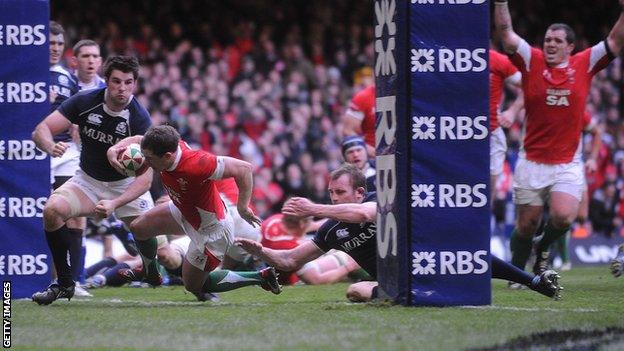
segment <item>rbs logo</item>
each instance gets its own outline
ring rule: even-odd
[[[487,67],[487,50],[484,48],[479,48],[472,50],[461,48],[452,49],[444,48],[437,51],[433,49],[412,49],[411,54],[412,72],[433,72],[437,70],[439,72],[479,72],[484,71]]]
[[[43,211],[47,198],[45,197],[41,197],[36,199],[32,198],[20,198],[10,197],[8,198],[0,198],[0,217],[17,217],[24,218],[37,217],[41,218],[43,215]]]
[[[466,184],[438,184],[436,190],[436,185],[432,184],[412,184],[412,208],[436,207],[445,208],[445,207],[460,208],[470,207],[479,208],[487,205],[487,199],[486,184],[481,183],[473,186]]]
[[[456,116],[458,117],[446,116],[437,117],[429,116],[413,116],[412,139],[417,140],[433,140],[437,139],[444,140],[466,140],[470,139],[477,140],[485,139],[489,134],[487,116],[478,116],[474,118],[466,116]],[[439,125],[439,134],[438,131],[438,123]]]
[[[0,82],[0,103],[39,103],[47,101],[46,84],[45,82],[30,83],[31,82]]]
[[[413,252],[412,267],[413,268],[412,275],[433,275],[435,274],[448,275],[485,274],[489,268],[487,260],[487,250],[480,250],[475,252],[465,251],[440,251],[436,259],[436,252]]]
[[[26,255],[0,255],[0,275],[30,275],[34,274],[41,275],[48,273],[48,265],[46,264],[47,254],[40,254],[36,256],[24,254]]]
[[[16,45],[42,45],[46,43],[45,26],[41,24],[33,26],[29,25],[0,25],[0,45],[5,45],[9,46]]]
[[[0,140],[0,160],[42,160],[47,158],[47,154],[37,148],[35,144],[32,140]]]

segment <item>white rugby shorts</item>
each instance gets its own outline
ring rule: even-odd
[[[186,259],[195,267],[201,270],[209,272],[213,270],[218,266],[234,247],[233,226],[232,216],[226,211],[226,217],[222,220],[217,220],[216,217],[212,220],[204,220],[200,228],[196,229],[185,219],[181,212],[175,205],[172,200],[168,204],[170,212],[176,221],[189,237],[190,241],[186,255]]]
[[[513,179],[513,199],[515,204],[520,205],[529,205],[540,206],[545,204],[548,199],[550,192],[556,191],[566,193],[572,195],[580,202],[585,185],[584,166],[581,161],[573,161],[569,163],[561,164],[544,164],[538,163],[528,160],[524,157],[520,157],[516,166]]]
[[[96,180],[88,175],[79,168],[73,177],[66,182],[66,184],[72,184],[76,186],[95,204],[102,200],[117,198],[126,191],[129,185],[133,182],[135,178],[126,178],[118,181],[108,182]],[[154,206],[153,201],[149,192],[145,193],[125,205],[115,209],[114,213],[116,217],[120,219],[138,216],[146,212]],[[80,214],[79,204],[72,203],[71,199],[68,199],[72,208],[72,215],[76,215]],[[64,197],[64,193],[72,191],[63,186],[54,191]]]
[[[507,145],[505,134],[502,128],[500,126],[490,133],[490,176],[496,176],[500,175],[503,171],[504,163],[506,157]]]

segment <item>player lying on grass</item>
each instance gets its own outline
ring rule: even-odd
[[[316,204],[304,198],[294,198],[285,203],[282,212],[289,215],[326,217],[330,219],[317,232],[315,237],[290,250],[274,250],[264,247],[259,243],[243,239],[236,239],[236,244],[280,270],[287,271],[297,270],[306,263],[317,258],[332,248],[346,252],[376,280],[377,274],[377,246],[375,218],[377,213],[375,193],[367,194],[364,175],[353,165],[345,164],[332,173],[328,187],[332,205],[324,205]],[[559,277],[555,271],[549,270],[537,276],[533,276],[497,258],[492,255],[492,277],[518,282],[542,294],[559,300],[561,288],[557,281]],[[347,291],[347,298],[354,302],[364,302],[378,297],[377,281],[366,281],[352,284]]]
[[[294,271],[278,271],[280,284],[293,285],[300,281],[310,285],[327,284],[350,280],[354,281],[365,280],[371,280],[370,276],[347,254],[343,251],[331,250],[320,257],[305,264],[301,269]],[[267,248],[277,250],[293,249],[306,241],[305,236],[307,232],[315,232],[321,226],[316,222],[311,221],[311,217],[299,217],[279,213],[271,216],[263,221],[261,229],[262,237],[261,244]],[[327,220],[322,220],[323,224]]]
[[[220,179],[233,177],[239,190],[237,209],[241,217],[252,225],[260,223],[260,219],[248,208],[253,184],[251,164],[231,157],[216,156],[201,150],[191,150],[185,142],[181,141],[178,133],[172,126],[156,126],[149,129],[144,135],[124,139],[109,149],[108,156],[109,161],[119,172],[123,172],[123,168],[116,157],[131,143],[141,143],[141,148],[148,165],[161,173],[162,182],[172,200],[156,206],[132,222],[129,229],[138,240],[154,237],[156,233],[176,233],[183,232],[188,235],[191,241],[182,266],[182,274],[185,288],[201,300],[205,292],[213,292],[226,291],[249,285],[257,285],[276,294],[282,292],[275,271],[272,267],[256,272],[237,272],[226,270],[214,271],[225,258],[241,248],[233,246],[233,227],[232,218],[219,195],[215,182]],[[152,257],[156,256],[157,247],[153,247],[151,252],[141,252],[144,256]],[[139,277],[143,272],[135,272]]]

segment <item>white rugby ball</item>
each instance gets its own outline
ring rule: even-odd
[[[126,172],[127,176],[136,176],[138,171],[144,166],[145,162],[145,158],[141,151],[140,145],[136,143],[131,143],[133,144],[128,145],[124,152],[120,154],[119,160]]]

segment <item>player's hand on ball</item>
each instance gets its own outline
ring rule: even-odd
[[[247,222],[253,226],[255,227],[257,225],[261,225],[262,221],[262,220],[253,213],[249,207],[245,207],[247,208],[238,208],[239,215]]]
[[[116,145],[111,146],[107,151],[107,157],[109,162],[114,169],[120,173],[125,175],[126,174],[125,169],[119,160],[120,155],[125,151],[126,147],[127,146],[121,146],[116,144]]]
[[[96,217],[100,219],[107,218],[112,214],[116,207],[115,206],[112,200],[101,200],[96,204],[95,211]]]
[[[57,142],[50,151],[49,154],[53,157],[61,157],[69,147],[69,145],[63,142]]]
[[[257,256],[261,253],[263,247],[261,243],[252,240],[241,238],[236,238],[234,242],[235,245],[240,247],[252,255]]]

